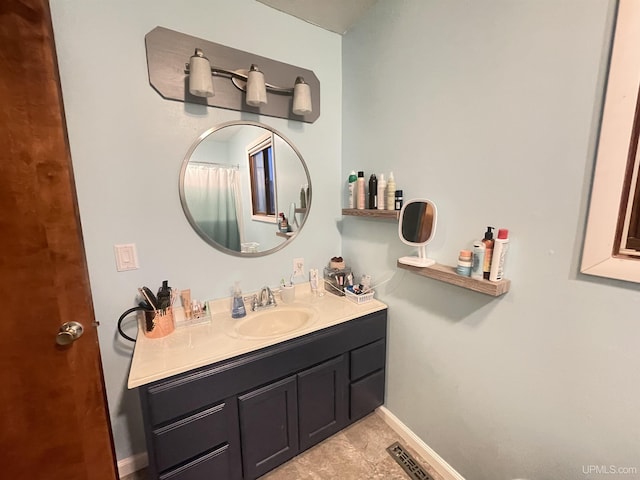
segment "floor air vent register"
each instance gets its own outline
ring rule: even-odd
[[[433,480],[431,476],[427,474],[421,466],[413,457],[410,453],[397,442],[396,442],[386,448],[389,453],[404,470],[412,480]]]

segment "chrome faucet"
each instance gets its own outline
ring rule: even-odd
[[[260,291],[259,295],[253,295],[251,306],[252,311],[278,306],[277,305],[275,298],[271,290],[268,286],[264,286]]]

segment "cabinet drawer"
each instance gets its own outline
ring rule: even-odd
[[[380,370],[350,385],[350,420],[354,421],[370,413],[384,402],[385,370]]]
[[[166,426],[153,430],[152,437],[156,460],[156,469],[160,472],[228,441],[228,434],[227,429],[229,409],[226,403],[222,403],[213,407]]]
[[[164,473],[159,476],[160,480],[191,480],[214,479],[226,479],[231,478],[229,466],[229,447],[226,445],[174,470]]]
[[[384,338],[350,352],[350,377],[351,381],[357,380],[374,371],[384,368],[386,358]]]

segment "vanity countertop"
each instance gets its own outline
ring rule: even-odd
[[[230,309],[231,300],[227,298],[209,302],[210,323],[177,327],[174,332],[163,338],[149,339],[139,330],[132,360],[128,381],[128,388],[134,388],[200,367],[221,361],[304,335],[387,308],[386,304],[374,299],[362,304],[356,304],[346,298],[327,293],[322,296],[316,296],[311,293],[308,282],[296,285],[295,304],[312,309],[316,314],[314,323],[295,331],[274,337],[255,339],[240,337],[232,331],[234,319],[231,318]],[[263,312],[251,312],[247,301],[247,314],[245,319]],[[277,293],[278,306],[273,308],[274,313],[284,305]]]

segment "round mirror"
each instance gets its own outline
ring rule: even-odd
[[[427,258],[426,253],[426,246],[432,239],[435,231],[437,216],[437,212],[435,204],[429,200],[423,199],[414,199],[405,203],[400,211],[399,226],[399,237],[407,245],[418,247],[418,256],[411,256],[401,257],[398,261],[404,264],[420,267],[425,267],[435,264],[434,260]]]
[[[255,122],[239,121],[222,124],[203,133],[188,150],[182,165],[179,181],[180,200],[187,219],[198,235],[209,244],[226,253],[239,256],[262,256],[280,249],[293,240],[306,221],[311,201],[311,182],[306,164],[295,146],[280,133],[268,126]]]

